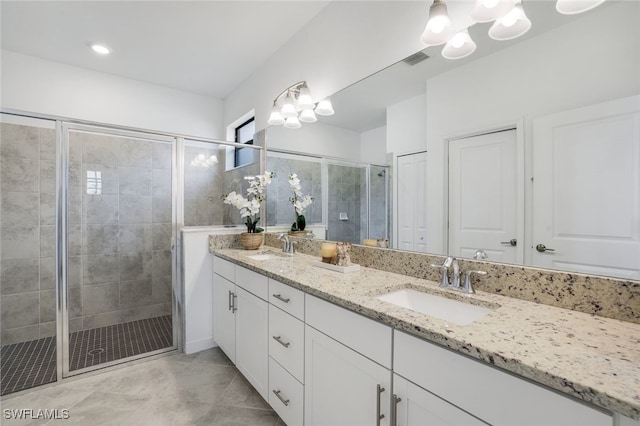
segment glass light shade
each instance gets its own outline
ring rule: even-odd
[[[288,93],[283,102],[283,104],[281,110],[281,114],[285,119],[289,117],[297,117],[297,111],[294,105],[294,103],[293,99],[290,94],[291,93]]]
[[[274,103],[272,107],[271,113],[269,118],[268,120],[268,124],[273,125],[280,125],[284,124],[284,119],[281,114],[280,112],[280,108]]]
[[[299,120],[302,122],[309,123],[316,122],[317,118],[313,110],[314,109],[306,109],[302,110],[299,116]]]
[[[305,83],[299,90],[299,94],[297,100],[298,108],[302,110],[313,109],[315,105],[311,96],[308,86]]]
[[[315,113],[319,115],[326,116],[333,115],[335,112],[333,108],[329,98],[328,98],[319,102],[315,109]]]
[[[516,38],[526,33],[531,27],[531,22],[526,15],[519,1],[508,14],[494,22],[488,33],[490,37],[496,40],[508,40]]]
[[[287,117],[284,122],[284,126],[288,128],[296,129],[301,127],[301,124],[297,116],[293,116],[291,117]]]
[[[476,50],[476,44],[471,38],[467,30],[459,31],[445,46],[442,51],[442,56],[448,59],[460,59],[470,55]]]
[[[558,0],[556,4],[556,9],[559,13],[569,15],[582,13],[592,9],[596,7],[606,0]]]
[[[439,45],[447,42],[454,36],[455,30],[448,15],[446,4],[440,0],[434,0],[434,2],[430,7],[428,20],[424,31],[421,37],[421,41],[425,44],[431,46]]]
[[[514,7],[514,0],[477,0],[471,13],[471,18],[476,22],[489,22],[500,18],[509,12]]]

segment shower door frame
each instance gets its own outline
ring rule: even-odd
[[[57,178],[56,193],[56,258],[57,268],[56,281],[57,333],[57,378],[59,382],[66,378],[92,371],[172,351],[181,350],[182,344],[182,287],[177,243],[178,239],[178,230],[183,222],[182,211],[180,203],[182,187],[181,176],[178,172],[181,138],[171,135],[135,129],[126,129],[118,127],[70,120],[58,120],[56,122],[56,174]],[[69,134],[71,130],[90,132],[119,137],[148,140],[152,142],[170,143],[172,148],[171,173],[172,199],[172,225],[171,248],[172,278],[172,300],[171,304],[173,336],[172,346],[75,370],[70,370],[69,321],[68,252],[68,217],[67,213],[69,181]]]

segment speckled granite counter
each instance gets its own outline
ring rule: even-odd
[[[439,289],[435,282],[364,267],[358,273],[342,274],[311,266],[316,257],[298,253],[293,257],[282,256],[268,261],[252,260],[246,256],[258,253],[234,249],[216,249],[215,254],[223,258],[391,326],[481,360],[587,402],[636,419],[640,419],[640,325],[483,292],[470,296]],[[469,325],[461,326],[377,300],[375,297],[388,292],[411,287],[454,298],[471,301],[476,304],[496,308],[489,315]],[[258,252],[280,254],[279,250],[266,246]]]

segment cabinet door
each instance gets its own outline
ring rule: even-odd
[[[394,394],[399,399],[395,406],[397,420],[393,426],[399,425],[406,426],[421,426],[425,425],[436,426],[465,426],[470,425],[479,426],[487,424],[482,421],[440,398],[408,381],[395,373],[393,377],[394,389]]]
[[[236,361],[236,322],[234,311],[231,307],[235,293],[235,285],[231,282],[217,274],[213,275],[213,320],[214,340],[229,358],[232,362]]]
[[[390,410],[391,372],[385,368],[312,328],[306,325],[305,332],[305,426],[330,426],[389,425]],[[378,385],[385,390],[378,393]],[[385,416],[378,421],[377,414]]]
[[[241,288],[236,286],[237,299],[236,304],[236,366],[239,370],[265,400],[268,400],[268,303]]]

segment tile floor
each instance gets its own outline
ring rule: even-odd
[[[65,425],[96,425],[159,426],[165,425],[260,426],[285,426],[282,421],[217,347],[191,355],[178,354],[83,378],[39,390],[35,389],[23,395],[4,397],[1,403],[0,422],[3,426],[56,424]],[[69,418],[65,420],[18,420],[6,418],[7,409],[59,409],[68,409]]]

